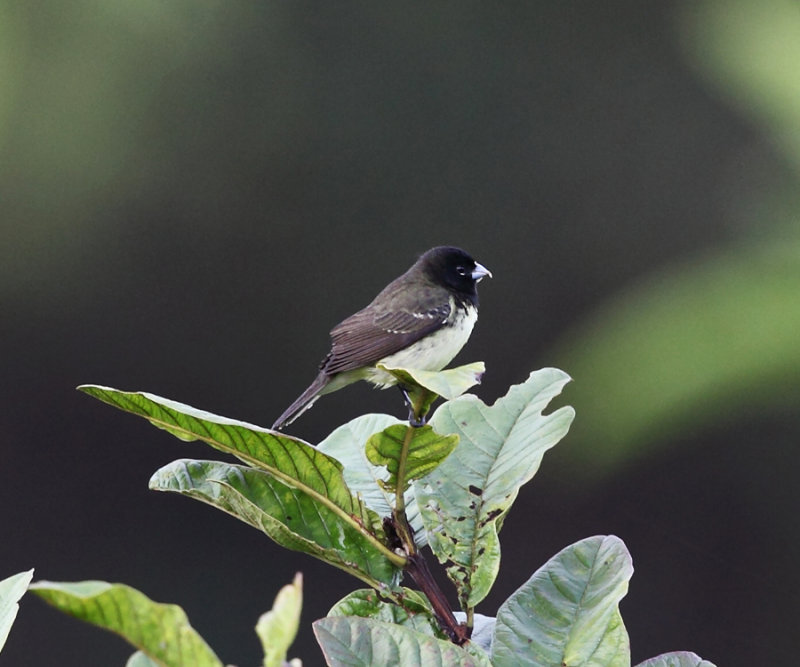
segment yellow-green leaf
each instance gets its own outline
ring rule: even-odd
[[[261,616],[258,621],[255,630],[261,642],[264,653],[263,667],[282,667],[286,660],[286,655],[298,632],[302,607],[302,573],[297,573],[292,583],[283,587],[276,596],[272,609]]]
[[[119,634],[157,664],[169,667],[222,667],[223,664],[198,633],[192,628],[184,611],[177,605],[154,602],[138,590],[122,584],[113,584],[102,581],[87,581],[68,583],[41,581],[31,585],[30,590],[58,609],[79,619]]]
[[[498,573],[500,560],[499,529],[503,518],[517,496],[519,488],[535,474],[546,451],[557,443],[567,432],[574,416],[572,408],[564,407],[544,416],[543,411],[571,378],[561,370],[551,368],[533,372],[525,382],[511,387],[507,394],[490,407],[473,395],[465,395],[443,404],[432,417],[431,424],[438,433],[454,433],[460,436],[459,445],[442,464],[414,485],[423,522],[428,532],[429,544],[439,560],[447,566],[448,574],[457,587],[463,608],[472,608],[487,595]]]
[[[0,650],[2,650],[15,619],[19,608],[18,600],[24,595],[33,576],[33,569],[19,573],[0,581]]]
[[[420,479],[431,472],[453,451],[459,440],[458,435],[438,435],[431,426],[415,427],[403,424],[396,424],[372,435],[366,443],[366,456],[372,464],[386,466],[390,478],[384,483],[387,488],[395,489],[399,478],[403,481],[403,492],[412,480]]]

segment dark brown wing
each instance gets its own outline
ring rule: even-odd
[[[332,374],[350,370],[373,364],[383,358],[405,348],[441,327],[450,316],[451,308],[449,297],[446,291],[427,287],[408,293],[407,289],[393,295],[388,287],[372,304],[343,321],[331,331],[332,351],[320,367],[323,372]]]

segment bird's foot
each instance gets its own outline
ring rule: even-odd
[[[408,421],[411,426],[417,428],[424,426],[426,423],[426,416],[417,417],[415,408],[407,389],[401,385],[398,385],[403,395],[405,404],[408,409]]]
[[[426,423],[426,418],[424,417],[417,418],[413,410],[409,410],[409,416],[408,420],[410,425],[415,428],[423,427]]]

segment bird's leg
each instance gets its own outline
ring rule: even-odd
[[[426,421],[424,416],[420,418],[417,417],[415,407],[407,389],[403,385],[399,384],[398,386],[403,394],[404,400],[409,412],[408,421],[412,427],[421,427],[425,425]]]

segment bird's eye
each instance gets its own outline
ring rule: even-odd
[[[456,267],[456,271],[459,275],[463,275],[462,276],[467,274],[467,270],[464,266],[460,265]]]

